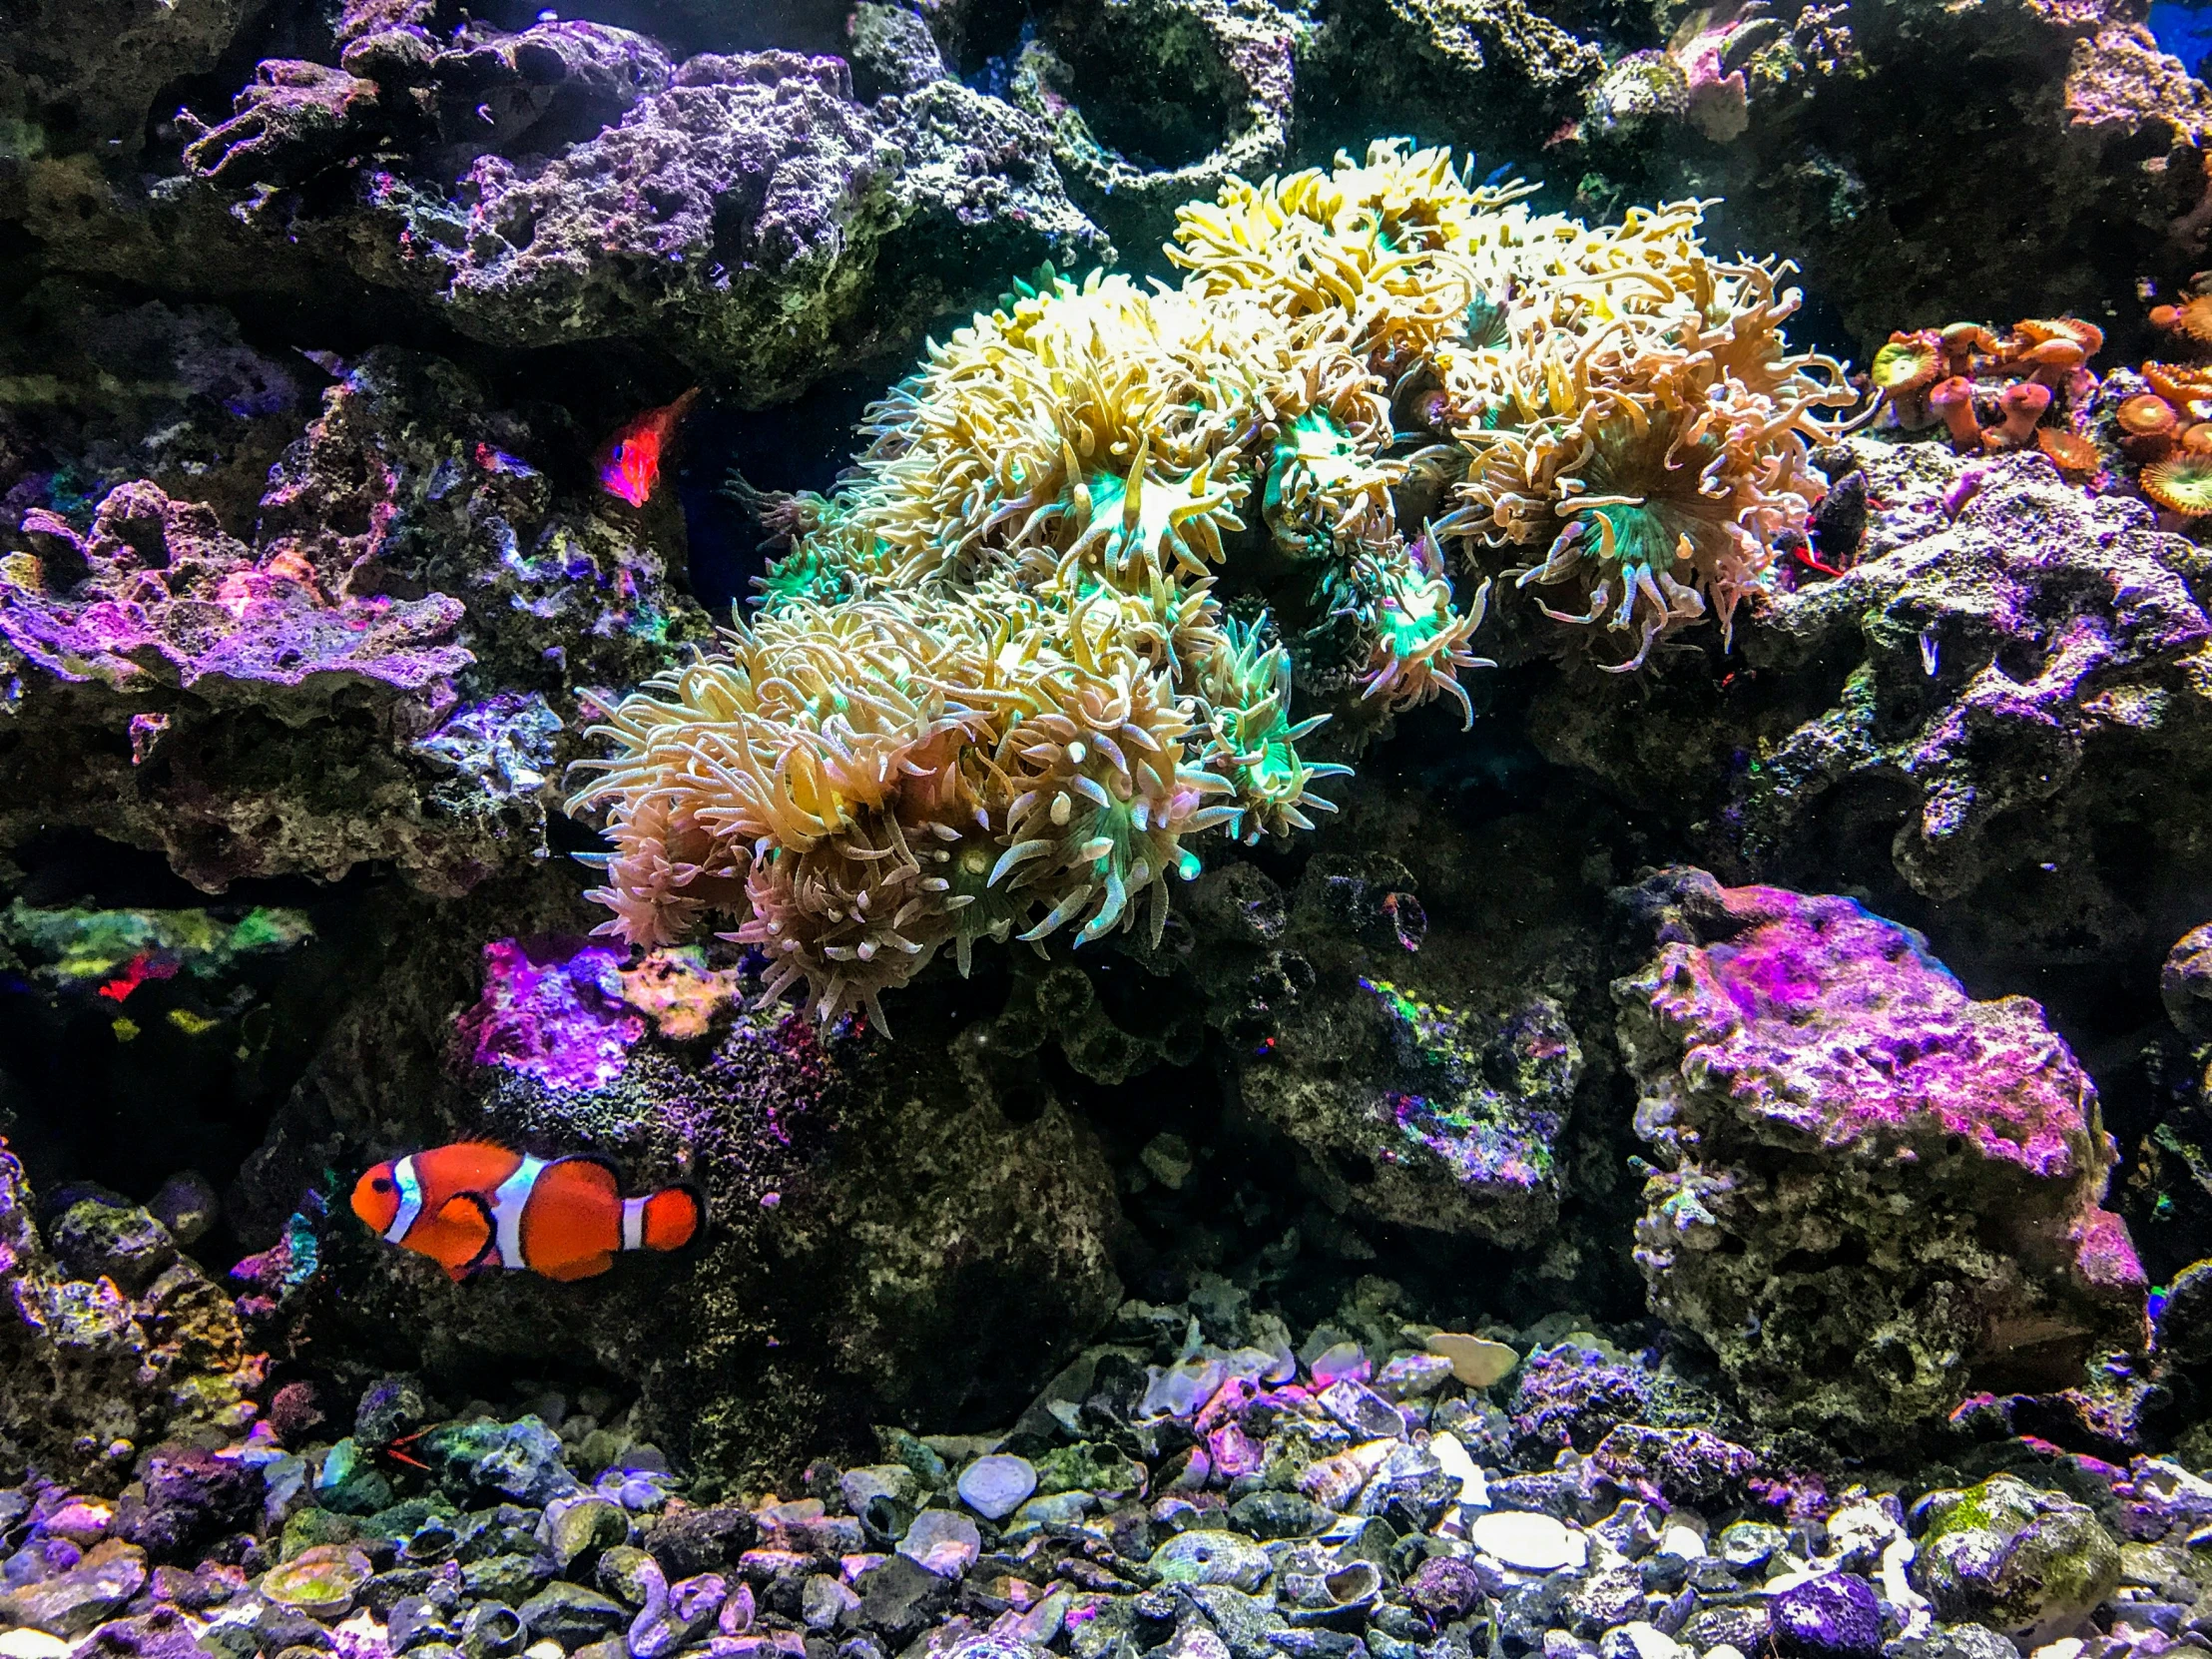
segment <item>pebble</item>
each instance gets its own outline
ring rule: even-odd
[[[980,1535],[973,1520],[952,1510],[925,1510],[917,1516],[897,1547],[898,1552],[943,1578],[958,1578],[980,1555]]]
[[[1449,1362],[1441,1356],[1432,1354],[1406,1354],[1390,1360],[1374,1379],[1375,1391],[1393,1403],[1423,1397],[1433,1392],[1455,1374]]]
[[[1239,1532],[1199,1528],[1181,1534],[1157,1548],[1147,1564],[1162,1582],[1198,1585],[1224,1585],[1248,1592],[1258,1591],[1274,1568],[1268,1552]]]
[[[1333,1511],[1297,1493],[1264,1490],[1249,1493],[1229,1507],[1229,1518],[1233,1526],[1252,1537],[1268,1540],[1310,1536],[1324,1531],[1334,1519]]]
[[[987,1520],[998,1521],[1013,1512],[1035,1492],[1038,1482],[1037,1468],[1024,1457],[1001,1453],[983,1456],[968,1465],[960,1475],[956,1486],[961,1500]]]
[[[1364,1383],[1372,1377],[1373,1368],[1361,1346],[1353,1342],[1344,1342],[1332,1346],[1313,1359],[1309,1368],[1317,1386],[1326,1388],[1341,1381]]]
[[[901,1463],[862,1466],[844,1471],[839,1477],[839,1491],[848,1509],[855,1515],[862,1514],[875,1499],[884,1498],[911,1507],[919,1502],[920,1484],[913,1470]]]
[[[131,1601],[147,1583],[148,1574],[143,1550],[111,1539],[86,1552],[67,1568],[0,1593],[0,1618],[62,1636],[83,1635]]]
[[[603,1396],[582,1416],[546,1395],[540,1420],[482,1414],[438,1425],[410,1445],[435,1466],[427,1478],[357,1444],[322,1454],[323,1504],[302,1490],[316,1446],[242,1462],[274,1497],[259,1575],[213,1564],[159,1568],[124,1540],[135,1502],[0,1492],[18,1549],[0,1557],[0,1612],[47,1611],[49,1628],[0,1634],[0,1659],[72,1659],[68,1640],[115,1618],[76,1659],[1464,1659],[1448,1628],[1525,1659],[2018,1659],[2008,1642],[1980,1625],[1941,1625],[1912,1577],[1916,1548],[1895,1495],[1858,1492],[1785,1528],[1744,1520],[1712,1534],[1694,1509],[1667,1509],[1636,1472],[1540,1447],[1507,1410],[1473,1395],[1443,1354],[1391,1352],[1372,1331],[1309,1340],[1302,1373],[1281,1330],[1255,1329],[1251,1349],[1192,1348],[1163,1309],[1151,1361],[1083,1382],[1064,1438],[1047,1411],[1025,1416],[1019,1456],[982,1437],[885,1432],[882,1464],[811,1467],[798,1497],[691,1504],[658,1452],[630,1440],[627,1413]],[[2212,1487],[2140,1460],[2122,1471],[2124,1598],[2102,1614],[2104,1646],[2051,1643],[2033,1659],[2152,1659],[2186,1633],[2205,1589],[2187,1541],[2212,1514]],[[386,1468],[407,1497],[366,1513],[343,1513]],[[200,1634],[197,1653],[167,1647],[162,1618]]]
[[[856,1613],[861,1605],[860,1597],[834,1575],[816,1574],[808,1577],[803,1590],[801,1608],[802,1620],[810,1630],[829,1630],[848,1613]]]
[[[1218,1360],[1190,1359],[1165,1368],[1150,1368],[1148,1388],[1139,1403],[1139,1415],[1148,1418],[1163,1415],[1185,1418],[1194,1417],[1218,1389],[1227,1376],[1225,1366]]]
[[[630,1534],[628,1514],[620,1505],[594,1494],[566,1500],[558,1499],[548,1506],[538,1532],[564,1569],[587,1555],[625,1542]]]
[[[325,1544],[312,1546],[264,1574],[259,1587],[271,1601],[317,1619],[332,1620],[342,1617],[351,1607],[355,1596],[375,1572],[368,1554],[351,1545]]]
[[[1074,1524],[1099,1505],[1097,1497],[1088,1491],[1074,1490],[1032,1498],[1015,1512],[1009,1538],[1023,1530],[1033,1530],[1047,1526]]]
[[[523,1646],[526,1634],[523,1621],[513,1608],[496,1603],[481,1603],[468,1609],[462,1620],[460,1645],[469,1659],[503,1659]]]
[[[1507,1345],[1472,1335],[1439,1332],[1427,1337],[1427,1351],[1444,1359],[1459,1382],[1470,1388],[1487,1388],[1512,1373],[1520,1363],[1520,1355]]]
[[[1442,1470],[1460,1480],[1458,1500],[1462,1506],[1481,1508],[1489,1505],[1489,1497],[1485,1476],[1460,1439],[1447,1429],[1431,1434],[1427,1448]]]
[[[1768,1606],[1773,1644],[1783,1659],[1873,1659],[1883,1648],[1883,1614],[1875,1589],[1864,1579],[1849,1572],[1830,1572],[1807,1579],[1772,1597]]]
[[[1763,1522],[1739,1521],[1724,1529],[1715,1543],[1714,1551],[1723,1562],[1740,1572],[1749,1573],[1762,1568],[1788,1547],[1788,1535],[1778,1527]]]
[[[1477,1549],[1514,1568],[1529,1572],[1548,1573],[1565,1568],[1580,1570],[1587,1558],[1587,1539],[1550,1515],[1521,1511],[1493,1511],[1474,1517],[1467,1525],[1468,1540]]]
[[[1403,1435],[1404,1421],[1395,1407],[1360,1382],[1346,1378],[1331,1383],[1316,1396],[1323,1409],[1354,1432],[1369,1438]]]
[[[1600,1642],[1600,1654],[1606,1659],[1684,1659],[1686,1651],[1682,1644],[1647,1621],[1635,1620],[1616,1627],[1606,1633]]]

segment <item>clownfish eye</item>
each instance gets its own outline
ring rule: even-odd
[[[393,1188],[393,1184],[389,1178],[379,1176],[372,1181],[372,1189],[379,1194],[390,1192]]]

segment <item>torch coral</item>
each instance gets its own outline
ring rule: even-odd
[[[1557,620],[1627,635],[1634,647],[1613,671],[1638,669],[1664,632],[1713,608],[1726,636],[1736,604],[1765,577],[1777,538],[1802,531],[1826,484],[1809,466],[1808,441],[1835,435],[1819,412],[1856,401],[1837,362],[1815,353],[1790,354],[1778,326],[1800,303],[1797,291],[1777,289],[1787,266],[1715,262],[1696,240],[1701,208],[1689,203],[1653,213],[1632,209],[1619,229],[1557,228],[1544,244],[1549,280],[1528,285],[1509,316],[1510,345],[1495,362],[1454,362],[1463,419],[1455,434],[1471,458],[1454,510],[1436,528],[1490,547],[1550,539],[1543,562],[1516,572],[1518,586],[1573,583],[1579,611],[1542,607]]]
[[[1638,214],[1612,230],[1527,213],[1522,186],[1471,187],[1445,153],[1377,144],[1365,163],[1222,187],[1217,202],[1185,207],[1168,257],[1187,273],[1180,286],[1047,276],[951,333],[865,417],[866,450],[830,496],[753,499],[790,549],[766,576],[759,614],[726,635],[721,652],[601,710],[611,752],[574,805],[607,811],[606,930],[639,944],[672,942],[719,915],[768,956],[771,994],[803,982],[819,1019],[867,1009],[949,943],[964,971],[976,939],[1091,942],[1143,919],[1158,938],[1171,875],[1195,875],[1198,837],[1215,830],[1251,841],[1312,828],[1322,782],[1349,770],[1300,753],[1325,718],[1348,715],[1354,744],[1386,717],[1442,695],[1473,711],[1460,682],[1495,570],[1476,565],[1456,591],[1437,535],[1483,547],[1552,542],[1520,584],[1575,584],[1565,621],[1628,635],[1618,668],[1639,666],[1665,631],[1712,608],[1724,622],[1822,488],[1804,459],[1818,409],[1852,400],[1834,362],[1787,352],[1777,325],[1797,304],[1772,265],[1714,262],[1697,242],[1697,204]],[[1440,483],[1458,489],[1454,510],[1425,528],[1399,520]],[[1294,712],[1294,679],[1322,703]]]

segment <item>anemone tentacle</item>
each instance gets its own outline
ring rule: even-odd
[[[1223,188],[1177,216],[1175,287],[1102,273],[1026,285],[941,340],[862,417],[863,453],[829,495],[746,497],[784,551],[761,584],[759,607],[706,657],[594,712],[606,758],[586,764],[574,807],[606,816],[605,932],[658,944],[718,923],[766,957],[769,995],[802,988],[818,1019],[867,1013],[947,945],[964,972],[976,941],[1091,944],[1141,923],[1158,939],[1173,877],[1195,875],[1208,837],[1249,841],[1311,830],[1345,765],[1309,753],[1325,737],[1347,753],[1391,715],[1441,696],[1475,709],[1462,682],[1493,591],[1600,642],[1603,667],[1637,669],[1671,632],[1712,613],[1723,630],[1822,492],[1806,451],[1852,394],[1832,359],[1788,350],[1779,327],[1800,302],[1787,264],[1713,259],[1698,241],[1705,203],[1632,210],[1611,229],[1530,212],[1525,185],[1473,186],[1447,152],[1384,142],[1358,161]],[[1324,643],[1336,666],[1308,677]]]

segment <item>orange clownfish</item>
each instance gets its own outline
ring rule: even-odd
[[[385,1241],[432,1258],[458,1283],[485,1268],[525,1269],[562,1282],[606,1273],[619,1250],[677,1251],[697,1236],[705,1221],[705,1205],[696,1190],[680,1185],[638,1198],[623,1198],[613,1168],[596,1158],[576,1156],[544,1160],[489,1143],[461,1142],[379,1164],[361,1175],[350,1201],[355,1214]]]

